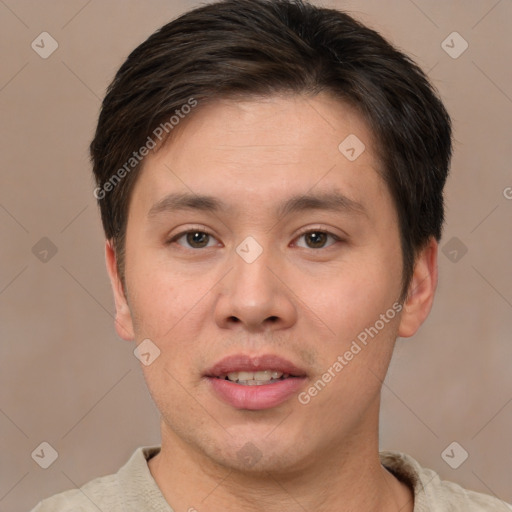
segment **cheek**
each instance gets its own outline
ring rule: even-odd
[[[185,328],[193,331],[202,314],[204,318],[204,305],[206,301],[202,300],[213,286],[216,281],[203,273],[196,275],[183,275],[170,266],[169,261],[165,259],[165,252],[148,248],[138,251],[132,248],[131,258],[127,263],[126,272],[127,284],[130,306],[137,338],[148,338],[153,339],[158,343],[164,343],[168,340],[177,339],[177,334]]]
[[[191,389],[186,381],[185,376],[179,373],[179,369],[187,364],[187,360],[182,360],[176,365],[171,364],[175,357],[169,357],[169,353],[162,353],[162,356],[158,358],[149,366],[143,368],[143,372],[147,387],[150,394],[162,417],[175,431],[181,432],[184,437],[189,427],[190,418],[193,417],[197,419],[201,418],[200,411],[196,411],[196,400],[190,400]]]
[[[314,279],[301,277],[294,280],[301,285],[296,287],[298,297],[302,299],[304,316],[321,319],[328,332],[332,341],[344,343],[349,342],[367,327],[374,324],[382,314],[392,307],[399,294],[399,279],[400,275],[397,269],[387,267],[380,262],[361,255],[361,257],[355,257],[354,261],[340,267],[329,275]]]

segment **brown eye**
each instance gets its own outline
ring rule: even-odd
[[[325,243],[327,238],[327,234],[322,232],[312,232],[305,235],[308,245],[313,248],[323,247]]]
[[[304,238],[306,245],[298,245],[309,249],[319,249],[330,246],[335,242],[340,240],[340,238],[330,233],[323,231],[316,230],[312,231],[306,232],[299,236],[299,239]],[[330,237],[334,241],[329,244],[327,246],[326,244]]]
[[[202,232],[190,232],[186,234],[187,243],[189,243],[192,247],[197,248],[201,248],[207,246],[209,238],[209,234]]]
[[[199,249],[205,248],[213,245],[210,243],[216,241],[210,234],[202,231],[196,230],[191,230],[189,231],[180,233],[174,237],[169,241],[169,244],[176,242],[177,243],[184,248]]]

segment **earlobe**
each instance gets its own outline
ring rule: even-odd
[[[428,244],[421,250],[416,259],[414,271],[407,297],[404,303],[398,333],[399,337],[409,337],[415,334],[430,312],[432,305],[437,285],[438,273],[437,261],[438,249],[438,242],[432,237]]]
[[[116,255],[111,240],[107,240],[105,246],[105,254],[107,270],[109,275],[114,296],[116,312],[115,317],[115,326],[117,334],[123,339],[129,341],[134,340],[134,332],[131,314],[120,277],[118,273]]]

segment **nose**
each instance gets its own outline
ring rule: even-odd
[[[220,328],[238,328],[253,332],[284,329],[293,325],[297,320],[297,309],[293,299],[291,283],[286,283],[287,275],[284,269],[284,263],[272,255],[270,249],[264,249],[261,253],[253,262],[251,258],[244,258],[242,253],[234,252],[230,260],[231,270],[221,282],[215,307],[215,321]]]

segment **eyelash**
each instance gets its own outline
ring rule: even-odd
[[[171,245],[184,236],[191,233],[199,233],[207,235],[215,239],[214,235],[204,228],[198,228],[196,229],[189,229],[181,232],[173,236],[173,237],[166,241],[166,245]],[[336,235],[324,229],[316,228],[309,228],[299,233],[295,239],[295,240],[305,235],[313,233],[320,234],[324,234],[332,238],[336,242],[341,242],[344,240]],[[326,249],[335,244],[331,244],[325,247],[315,248],[304,247],[313,251],[317,251],[322,249]],[[198,250],[207,248],[209,247],[200,248],[196,248],[186,247],[180,246],[184,249],[189,249],[193,251],[198,251]]]

